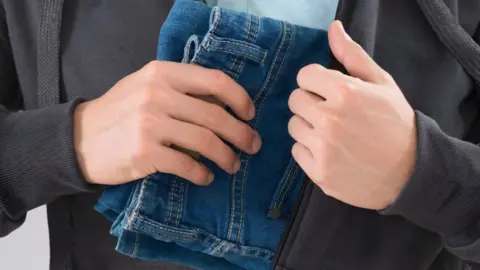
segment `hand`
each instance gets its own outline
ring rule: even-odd
[[[171,148],[173,145],[199,153],[212,161],[229,173],[235,173],[240,168],[240,162],[234,151],[220,139],[228,141],[243,151],[253,154],[259,150],[261,143],[259,135],[246,124],[235,118],[220,106],[188,95],[198,95],[213,96],[231,108],[240,118],[248,120],[254,117],[255,111],[253,103],[244,89],[222,72],[193,65],[153,61],[137,72],[130,75],[120,81],[101,97],[78,106],[74,114],[74,134],[75,148],[81,169],[88,182],[98,184],[112,185],[119,184],[141,178],[158,171],[177,175],[199,185],[209,184],[213,179],[213,175],[207,168],[185,153]]]
[[[298,73],[298,84],[300,88],[291,94],[289,105],[294,114],[289,124],[289,132],[297,142],[292,149],[293,156],[306,173],[326,194],[346,203],[359,207],[378,210],[383,209],[393,203],[408,180],[413,170],[416,150],[416,129],[414,112],[390,75],[376,64],[359,45],[354,42],[345,32],[340,22],[334,22],[329,29],[329,39],[331,50],[340,63],[347,69],[351,76],[316,65],[311,65],[304,68]]]

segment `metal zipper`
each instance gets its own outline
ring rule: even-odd
[[[305,194],[306,188],[310,180],[307,176],[304,180],[300,194],[295,203],[293,215],[289,221],[288,222],[287,229],[283,235],[275,253],[274,262],[273,260],[272,268],[270,269],[274,270],[278,263],[280,256],[284,249],[285,243],[287,239],[294,221],[297,217],[298,211],[301,204],[302,199]],[[338,0],[337,10],[335,16],[335,20],[339,20],[338,19],[342,20],[340,12],[342,9],[345,1],[343,0]]]

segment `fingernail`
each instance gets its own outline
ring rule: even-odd
[[[211,172],[209,172],[208,176],[208,180],[209,184],[213,182],[214,178],[214,174]]]
[[[261,147],[262,143],[259,133],[258,135],[258,132],[254,139],[252,143],[252,151],[255,153],[259,151]]]
[[[235,173],[239,171],[241,166],[241,162],[238,158],[235,162],[233,170],[234,174]]]
[[[249,119],[253,119],[255,115],[255,108],[253,104],[254,103],[252,103],[249,109],[248,116],[251,118]]]

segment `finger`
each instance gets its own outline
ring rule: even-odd
[[[155,165],[157,170],[160,172],[176,175],[177,176],[186,179],[195,184],[204,186],[210,184],[213,180],[214,176],[212,172],[205,166],[198,162],[188,155],[167,147],[161,147],[161,150],[157,153],[158,157],[154,159],[158,162]]]
[[[187,64],[175,63],[156,62],[159,67],[155,69],[158,77],[162,78],[172,89],[185,94],[213,96],[221,102],[228,106],[241,118],[245,120],[249,120],[253,118],[255,114],[255,108],[251,99],[245,89],[224,73],[218,70],[208,69],[200,66]]]
[[[314,134],[312,126],[306,121],[300,117],[296,115],[294,115],[290,120],[288,124],[288,129],[289,133],[295,141],[299,142],[302,144],[307,146],[312,145],[315,141],[315,137],[312,135]]]
[[[179,120],[208,128],[225,140],[228,141],[241,150],[251,154],[258,152],[261,147],[261,139],[258,133],[247,124],[234,117],[223,108],[217,105],[191,97],[183,95],[179,93],[173,92],[174,98],[172,98],[176,101],[165,105],[168,112],[174,118]]]
[[[335,21],[331,25],[328,32],[330,46],[333,54],[336,58],[346,69],[352,76],[367,82],[383,84],[391,82],[391,78],[388,73],[381,68],[362,48],[360,45],[353,41],[349,35],[345,31],[341,22],[339,21]]]
[[[297,83],[301,89],[310,92],[327,101],[327,102],[336,104],[341,101],[344,94],[344,89],[356,89],[361,87],[362,81],[343,74],[338,71],[326,69],[320,65],[312,64],[302,68],[297,75]]]
[[[315,126],[320,116],[321,107],[325,105],[325,101],[320,97],[316,95],[298,88],[297,90],[293,91],[289,98],[288,104],[290,109],[294,114],[298,115],[308,122],[310,125]]]
[[[171,119],[170,119],[164,121],[172,121],[163,126],[171,127],[167,130],[162,131],[163,139],[162,143],[168,145],[173,144],[180,147],[200,153],[203,156],[217,164],[217,165],[228,173],[235,173],[240,168],[240,161],[231,148],[226,145],[220,138],[211,131],[205,128],[192,124]]]
[[[306,146],[298,142],[293,145],[292,150],[292,155],[295,160],[298,164],[308,176],[312,179],[314,179],[316,174],[315,171],[314,161],[312,153]]]

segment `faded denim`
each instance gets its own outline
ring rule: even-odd
[[[291,218],[306,175],[291,157],[291,148],[294,142],[288,133],[287,124],[292,115],[288,107],[289,94],[297,87],[296,76],[302,66],[314,63],[326,66],[330,55],[326,32],[294,25],[280,21],[205,5],[191,0],[177,0],[160,32],[157,59],[163,61],[185,62],[221,70],[234,79],[247,90],[254,102],[257,115],[249,124],[258,131],[262,138],[262,148],[256,155],[249,155],[234,148],[241,160],[241,169],[234,175],[227,174],[210,161],[200,158],[215,173],[215,180],[209,187],[199,187],[173,175],[156,173],[134,183],[107,188],[95,208],[113,222],[111,233],[118,237],[117,251],[140,259],[167,261],[184,264],[199,269],[266,269],[270,268],[281,239]]]

